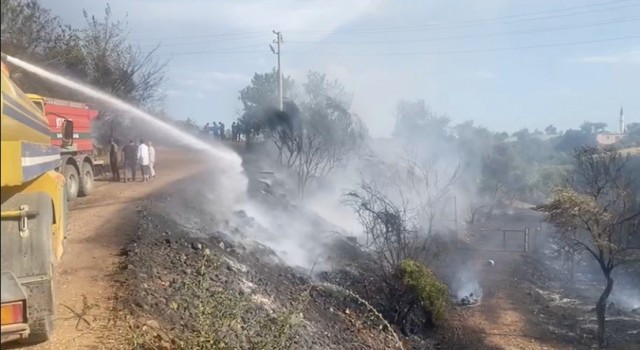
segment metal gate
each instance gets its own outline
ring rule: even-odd
[[[523,229],[481,229],[472,231],[473,237],[471,245],[469,248],[474,250],[489,251],[518,252],[529,252],[530,248],[529,244],[530,236],[528,227]]]

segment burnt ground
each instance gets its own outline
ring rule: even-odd
[[[380,318],[380,313],[388,317],[389,309],[378,297],[370,276],[344,264],[339,258],[341,254],[354,254],[354,247],[339,235],[326,233],[337,229],[308,211],[293,204],[274,190],[278,181],[261,179],[249,187],[264,208],[227,208],[223,205],[229,183],[220,184],[216,175],[208,171],[198,171],[154,187],[122,208],[131,219],[125,224],[110,220],[87,232],[97,236],[117,233],[121,243],[100,246],[112,256],[117,269],[90,259],[86,263],[99,271],[90,279],[69,279],[83,284],[73,288],[74,297],[89,294],[89,303],[95,303],[92,295],[102,293],[115,296],[101,305],[101,310],[111,309],[107,304],[114,300],[115,306],[107,320],[89,310],[83,317],[93,324],[90,341],[79,341],[87,336],[77,315],[63,315],[70,331],[56,334],[64,339],[53,344],[66,344],[64,348],[187,349],[399,349],[398,338],[406,349],[587,349],[593,344],[591,295],[563,288],[566,277],[530,256],[522,254],[491,254],[450,251],[451,259],[465,260],[483,288],[481,303],[470,306],[452,306],[450,321],[440,329],[406,336]],[[609,325],[614,349],[637,349],[637,325],[625,312]],[[78,248],[63,260],[72,265],[95,250]],[[122,194],[106,190],[99,199],[117,200]],[[449,282],[451,271],[439,267],[439,275]],[[70,305],[77,311],[85,312],[80,300]],[[318,251],[331,252],[330,257],[319,259]],[[129,189],[123,183],[108,188]],[[495,266],[484,265],[487,259],[494,260]],[[286,255],[283,251],[294,251],[302,254]],[[576,298],[577,302],[565,302],[564,298]],[[256,243],[258,238],[273,248]],[[439,264],[445,267],[452,262],[444,261]]]
[[[201,189],[210,188],[208,175],[200,175],[181,182],[141,203],[139,211],[139,231],[124,253],[123,271],[118,280],[121,285],[119,308],[137,322],[126,333],[128,348],[299,349],[397,349],[397,336],[405,349],[590,349],[594,343],[593,313],[589,299],[562,288],[567,277],[528,254],[467,251],[451,251],[452,259],[463,259],[480,282],[484,294],[478,305],[451,307],[451,322],[442,328],[426,332],[419,330],[404,336],[396,326],[390,328],[378,315],[389,318],[389,308],[380,297],[371,276],[351,267],[336,263],[331,270],[317,266],[309,268],[287,266],[277,252],[254,241],[252,231],[269,231],[274,229],[263,227],[243,211],[235,211],[231,220],[220,220],[217,208],[212,208],[216,195]],[[612,349],[633,349],[638,343],[637,322],[626,312],[608,322]],[[286,210],[297,216],[310,215],[302,209],[293,206],[282,197],[263,191],[269,206],[279,211]],[[320,242],[337,256],[338,252],[353,255],[356,248],[342,237],[329,240],[313,239],[314,244]],[[493,267],[484,263],[490,259],[494,261]],[[313,216],[314,225],[323,224]]]
[[[186,218],[208,217],[209,213],[195,212],[196,208],[183,208],[190,213],[176,213],[177,204],[184,201],[177,193],[187,194],[196,180],[192,179],[182,184],[184,190],[161,195],[144,202],[140,210],[139,233],[125,251],[125,260],[121,277],[122,291],[120,309],[130,311],[134,317],[142,322],[139,348],[151,347],[254,349],[387,349],[400,348],[395,337],[385,324],[355,298],[342,290],[321,286],[318,281],[281,263],[273,251],[254,242],[239,240],[228,232],[234,229],[229,225],[213,232],[205,220],[191,221],[189,226],[177,221],[175,216]]]
[[[595,306],[597,299],[604,288],[603,279],[598,274],[578,275],[574,277],[575,281],[570,283],[571,277],[565,272],[533,256],[523,256],[523,263],[519,268],[520,275],[524,276],[522,288],[526,294],[523,299],[527,300],[531,313],[546,326],[547,330],[557,338],[584,348],[588,348],[595,342],[596,328]],[[629,285],[623,281],[618,281],[609,300],[609,306],[607,312],[607,336],[610,349],[640,349],[640,310],[635,305],[617,304],[615,296],[616,290],[635,290],[636,297],[640,299],[640,292],[637,285]]]

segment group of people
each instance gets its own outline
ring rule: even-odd
[[[227,137],[224,123],[220,122],[215,122],[211,123],[206,123],[203,129],[204,133],[207,134],[211,133],[215,139],[218,139],[224,141]],[[241,128],[239,123],[233,122],[231,126],[231,140],[235,142],[240,141],[241,132]]]
[[[121,182],[120,170],[122,166],[124,169],[124,176],[122,179],[124,182],[135,181],[138,166],[140,166],[143,181],[146,182],[156,177],[155,168],[155,149],[151,142],[145,142],[142,138],[137,145],[132,138],[128,144],[123,147],[121,151],[122,157],[120,157],[119,149],[115,139],[112,138],[111,141],[109,155],[113,181]]]
[[[240,141],[241,129],[240,123],[234,122],[233,122],[231,127],[232,137],[232,141],[237,142],[239,142]]]
[[[224,140],[226,139],[225,128],[225,127],[224,123],[220,122],[215,122],[211,123],[207,123],[204,127],[204,132],[208,134],[209,133],[211,133],[215,139]]]

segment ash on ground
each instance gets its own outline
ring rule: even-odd
[[[458,305],[463,306],[470,306],[479,304],[481,300],[479,296],[474,295],[474,293],[470,293],[469,295],[463,297],[458,300]]]
[[[121,284],[120,309],[125,310],[141,325],[138,331],[144,334],[135,337],[138,343],[144,338],[143,345],[134,348],[189,349],[227,348],[234,349],[401,349],[395,330],[389,328],[388,324],[359,300],[339,287],[329,288],[327,282],[311,277],[309,270],[295,269],[284,264],[273,249],[253,240],[230,220],[221,224],[219,217],[197,204],[203,195],[192,189],[195,180],[191,179],[188,183],[178,184],[172,191],[142,203],[139,210],[140,221],[138,234],[126,249],[123,270],[119,277]],[[342,249],[355,248],[348,240],[338,236],[326,242]],[[248,225],[260,226],[245,213],[237,212],[235,217]],[[408,342],[413,341],[421,346],[404,348],[432,349],[428,344],[419,339],[402,338]]]

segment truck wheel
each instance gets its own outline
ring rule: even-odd
[[[63,173],[66,179],[67,201],[71,201],[77,198],[79,190],[79,186],[80,182],[79,175],[76,169],[73,165],[69,164],[64,165]]]
[[[83,197],[89,195],[93,191],[94,185],[94,174],[92,166],[87,162],[82,162],[82,173],[80,179],[79,195]]]

